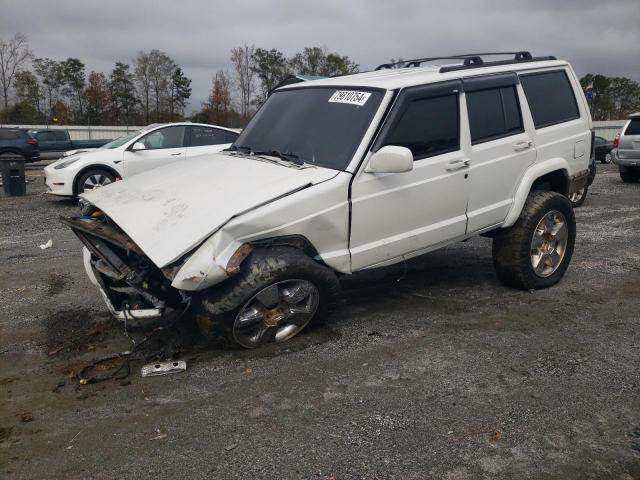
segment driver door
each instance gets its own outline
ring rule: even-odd
[[[400,173],[366,173],[363,167],[353,181],[351,193],[352,211],[351,222],[350,251],[353,272],[368,267],[396,263],[406,257],[425,252],[430,248],[464,236],[467,222],[466,209],[468,198],[468,186],[467,177],[469,158],[461,146],[461,123],[465,117],[460,115],[460,81],[404,89],[373,147],[373,152],[386,145],[402,146],[411,149],[414,159],[414,165],[411,171]]]
[[[125,151],[124,158],[124,170],[125,176],[130,176],[180,160],[186,156],[186,151],[185,140],[187,129],[185,126],[168,126],[153,131],[139,139]],[[133,147],[141,142],[145,148],[140,150]]]

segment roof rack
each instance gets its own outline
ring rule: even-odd
[[[399,62],[381,64],[375,70],[387,69],[395,67],[403,68],[412,67],[418,67],[423,63],[439,60],[462,60],[461,65],[456,65],[444,66],[440,68],[440,73],[444,73],[450,71],[466,69],[528,62],[548,60],[556,60],[555,56],[533,57],[529,51],[520,51],[516,52],[502,52],[480,53],[467,54],[448,56],[430,57],[399,61]],[[512,54],[513,58],[509,60],[504,60],[485,62],[482,57],[491,56],[507,56]]]

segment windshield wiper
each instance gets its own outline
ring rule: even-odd
[[[253,151],[251,147],[247,146],[243,146],[231,145],[231,146],[225,149],[222,150],[225,151],[238,151],[251,153]]]
[[[302,160],[300,160],[298,155],[291,153],[287,153],[281,152],[277,150],[267,150],[263,151],[255,151],[251,152],[255,155],[271,156],[300,165],[304,163]]]

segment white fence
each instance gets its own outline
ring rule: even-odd
[[[58,129],[68,130],[72,140],[112,139],[114,139],[140,129],[144,127],[138,126],[69,126],[57,125],[53,126],[41,125],[0,125],[2,127],[16,128],[14,127],[38,130],[49,129],[53,130]]]
[[[139,126],[66,126],[58,125],[54,126],[38,125],[0,125],[3,127],[15,127],[33,129],[64,129],[69,131],[72,140],[109,139],[114,139],[136,130],[143,128]],[[618,120],[614,121],[594,121],[593,124],[597,135],[612,141],[616,134],[619,132],[626,121],[624,120]]]
[[[608,140],[613,140],[617,133],[619,133],[622,128],[626,122],[626,120],[617,120],[613,121],[595,121],[593,122],[596,135],[600,136]]]

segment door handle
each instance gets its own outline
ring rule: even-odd
[[[463,160],[456,160],[449,162],[445,165],[446,170],[449,171],[455,171],[469,166],[469,159],[465,159]]]
[[[171,156],[179,156],[182,154],[180,153],[175,153],[171,154]]]
[[[530,140],[526,141],[522,142],[516,143],[513,147],[515,151],[521,151],[526,150],[532,147],[534,143]]]

